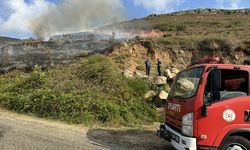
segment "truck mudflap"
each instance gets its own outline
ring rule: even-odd
[[[157,136],[160,136],[158,137],[163,138],[170,142],[175,149],[180,150],[196,150],[197,148],[196,142],[196,138],[188,137],[184,136],[170,128],[170,127],[164,124],[163,123],[157,131]]]

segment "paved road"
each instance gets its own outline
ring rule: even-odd
[[[166,141],[162,140],[155,136],[155,131],[151,129],[111,129],[96,127],[89,128],[81,126],[73,125],[68,125],[63,123],[50,121],[17,114],[5,111],[0,109],[0,149],[3,150],[79,150],[93,150],[91,149],[97,150],[110,149],[114,150],[118,149],[165,149],[169,150],[173,149]]]

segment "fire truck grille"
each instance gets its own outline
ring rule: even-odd
[[[177,132],[180,133],[181,133],[181,128],[178,128],[169,123],[166,123],[166,125],[167,125]]]
[[[170,115],[166,114],[166,122],[170,124],[179,130],[181,129],[181,124],[182,120],[181,119],[177,119],[177,118]]]

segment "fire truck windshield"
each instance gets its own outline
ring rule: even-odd
[[[196,67],[198,68],[193,68],[182,72],[177,76],[171,88],[169,95],[170,98],[179,98],[183,99],[190,98],[196,95],[196,94],[200,80],[202,76],[204,69],[203,67]]]

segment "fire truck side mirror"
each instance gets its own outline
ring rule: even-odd
[[[204,105],[203,106],[201,110],[201,115],[204,116],[208,116],[208,105],[206,104]]]

